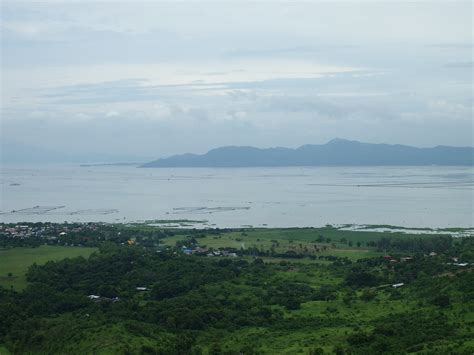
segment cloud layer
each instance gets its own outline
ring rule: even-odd
[[[75,154],[98,152],[130,156],[157,157],[190,151],[203,152],[218,145],[295,146],[307,143],[322,143],[336,136],[372,142],[402,143],[419,146],[448,145],[473,145],[471,2],[375,3],[268,3],[224,4],[190,3],[92,3],[87,7],[77,3],[7,2],[3,4],[2,27],[2,141]]]

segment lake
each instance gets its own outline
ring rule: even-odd
[[[182,220],[186,219],[207,221],[203,226],[235,227],[246,226],[299,227],[331,224],[385,224],[410,227],[473,227],[474,167],[301,167],[279,168],[169,168],[145,169],[132,166],[104,166],[82,167],[75,165],[55,165],[51,166],[3,166],[1,173],[2,190],[0,220],[4,222],[37,221],[86,221],[125,222],[148,220]]]

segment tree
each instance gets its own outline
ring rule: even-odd
[[[368,272],[361,270],[352,270],[346,277],[346,284],[350,286],[360,287],[369,286],[369,287],[374,286],[377,284],[377,277],[374,275]]]
[[[442,308],[446,308],[450,306],[450,299],[449,295],[443,294],[442,294],[435,297],[432,302],[433,304]]]

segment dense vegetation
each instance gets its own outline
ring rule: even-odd
[[[22,291],[0,288],[0,342],[13,354],[255,354],[263,353],[342,354],[399,354],[404,353],[445,354],[472,354],[474,350],[474,273],[471,265],[474,261],[474,239],[432,236],[412,239],[388,238],[390,242],[377,238],[367,237],[351,240],[347,234],[336,235],[335,231],[283,230],[264,231],[256,238],[253,231],[150,231],[144,227],[138,241],[120,227],[106,226],[95,230],[97,238],[77,236],[98,244],[98,251],[89,256],[31,265],[27,273],[28,286]],[[207,245],[206,250],[218,250],[219,242],[228,249],[228,243],[248,243],[253,238],[262,240],[255,248],[235,249],[241,256],[184,255],[182,249]],[[362,244],[374,243],[368,258],[358,257]],[[296,244],[290,251],[299,256],[282,258],[281,253]],[[349,242],[353,242],[356,258],[347,254]],[[345,254],[328,258],[343,244]],[[76,241],[69,232],[69,244],[83,244]],[[155,233],[158,243],[153,243],[151,233]],[[391,251],[390,257],[378,250]]]

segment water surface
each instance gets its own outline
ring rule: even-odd
[[[386,224],[410,227],[473,227],[474,169],[470,167],[302,167],[280,168],[175,168],[143,169],[130,166],[106,166],[88,167],[57,165],[53,166],[4,166],[1,173],[1,208],[0,220],[4,222],[35,221],[90,221],[127,222],[143,220],[180,219],[207,220],[209,225],[224,227],[238,227],[244,225],[286,227],[321,226],[327,224]]]

